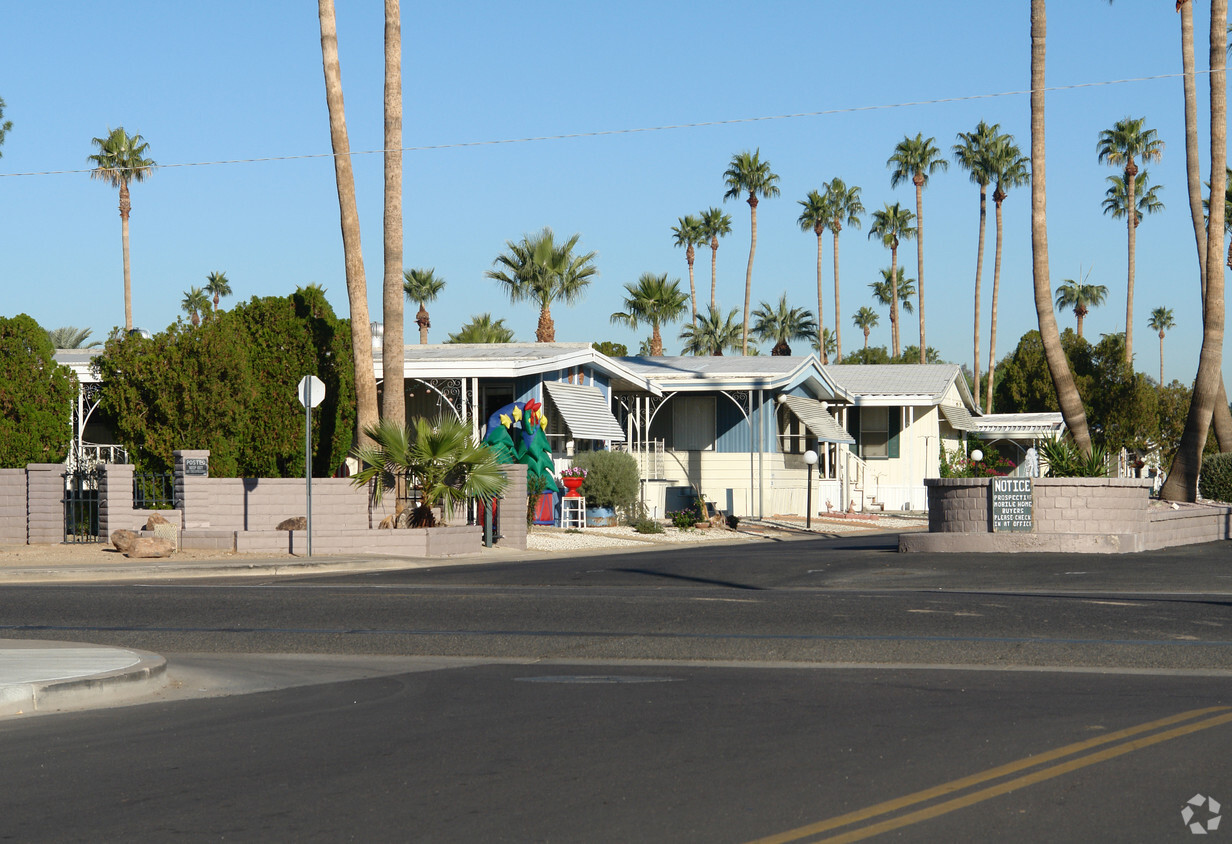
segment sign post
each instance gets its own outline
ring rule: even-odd
[[[312,517],[311,474],[312,466],[311,409],[321,403],[325,396],[325,386],[321,380],[314,375],[307,375],[299,382],[297,392],[299,401],[305,408],[305,463],[306,499],[307,555],[312,557]]]

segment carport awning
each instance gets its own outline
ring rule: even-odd
[[[957,406],[941,405],[940,409],[943,415],[952,428],[959,431],[969,432],[975,430],[976,426],[974,421],[965,407]]]
[[[569,430],[576,439],[590,439],[623,442],[627,438],[611,411],[603,394],[597,387],[556,382],[544,382],[543,385]]]
[[[820,442],[827,442],[855,444],[854,438],[838,424],[820,401],[798,396],[783,395],[783,402],[791,411]]]

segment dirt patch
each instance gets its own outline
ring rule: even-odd
[[[128,563],[130,559],[119,553],[110,543],[82,543],[76,544],[22,545],[0,545],[0,567],[17,568],[59,565],[97,565],[102,566]],[[185,550],[177,550],[164,560],[168,561],[187,562],[220,560],[271,559],[294,559],[290,554],[267,553],[255,554],[221,552],[214,550]]]

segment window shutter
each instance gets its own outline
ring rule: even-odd
[[[902,408],[893,409],[887,414],[888,420],[888,432],[889,436],[887,453],[889,458],[897,458],[900,456],[899,439],[899,435],[901,428],[901,422]]]

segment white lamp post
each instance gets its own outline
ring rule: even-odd
[[[811,529],[812,493],[812,478],[813,468],[818,462],[818,454],[812,450],[808,450],[803,454],[803,459],[806,465],[806,482],[807,486],[806,501],[806,529]]]

